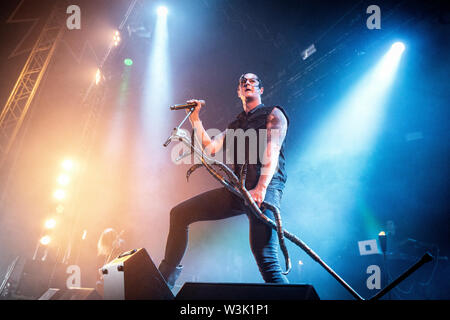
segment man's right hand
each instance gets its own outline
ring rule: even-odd
[[[209,154],[213,154],[217,152],[222,148],[225,135],[225,131],[214,137],[214,139],[211,139],[208,134],[204,128],[199,116],[200,110],[205,104],[204,100],[191,99],[186,102],[189,103],[195,103],[196,105],[194,110],[189,117],[192,126],[197,137],[201,142],[203,149]],[[186,110],[187,114],[189,111],[187,108]]]
[[[191,122],[192,123],[196,121],[200,121],[199,113],[201,109],[204,102],[205,101],[203,101],[196,99],[190,99],[192,100],[188,100],[187,103],[196,103],[195,109],[194,110],[191,114],[189,118]],[[190,112],[188,111],[190,110],[186,109],[186,113]]]

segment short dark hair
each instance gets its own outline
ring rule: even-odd
[[[258,88],[262,88],[263,87],[262,82],[258,75],[255,74],[256,73],[249,72],[245,72],[247,73],[243,73],[239,78],[239,85],[242,78],[243,79],[246,74],[253,74],[255,75],[257,80],[258,80],[259,83]]]

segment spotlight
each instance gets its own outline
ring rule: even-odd
[[[114,33],[113,40],[114,46],[118,46],[119,42],[120,44],[121,39],[119,31],[117,31]]]
[[[405,45],[401,42],[395,42],[384,56],[380,63],[378,67],[378,73],[374,77],[374,82],[383,83],[383,86],[387,88],[389,83],[393,80],[393,76],[395,75],[395,72],[398,68],[402,55],[405,50]]]
[[[67,171],[71,171],[73,169],[74,165],[73,161],[69,159],[67,159],[63,161],[61,165],[62,165],[63,168]]]
[[[70,178],[69,176],[65,174],[61,174],[58,178],[58,183],[63,186],[65,186],[70,182]]]
[[[48,245],[51,241],[51,240],[50,236],[46,235],[47,236],[43,236],[40,240],[40,243],[43,245]]]
[[[49,229],[53,229],[56,225],[56,220],[52,218],[50,220],[49,218],[46,222],[45,220],[45,228]]]
[[[362,72],[361,76],[330,110],[317,128],[312,128],[310,132],[310,141],[305,141],[302,151],[298,153],[297,158],[302,159],[297,166],[298,174],[294,179],[301,178],[304,197],[302,203],[303,211],[317,211],[317,205],[323,206],[321,212],[333,212],[333,216],[339,212],[342,220],[350,221],[354,218],[350,213],[353,209],[362,207],[362,212],[368,228],[373,229],[376,225],[374,216],[365,203],[353,202],[353,195],[356,190],[365,191],[364,176],[369,171],[375,160],[378,153],[377,145],[386,129],[385,122],[389,111],[391,95],[405,45],[391,41],[380,47],[381,58],[374,58],[373,67],[364,66],[351,72]],[[310,223],[315,225],[320,224],[323,230],[333,229],[334,225],[328,221],[331,216],[323,215],[320,221],[311,215]],[[372,242],[368,250],[361,241],[360,251],[363,255],[379,251],[373,249]],[[385,235],[380,234],[380,244],[382,250],[386,250],[384,244]],[[316,169],[306,175],[302,168],[311,166]],[[308,199],[310,195],[314,195],[314,201],[309,203]],[[323,175],[318,176],[315,170],[320,171]],[[341,237],[349,237],[344,232]],[[333,208],[328,207],[333,202]],[[374,239],[373,244],[378,244]],[[381,48],[387,53],[381,52]]]
[[[161,6],[157,8],[157,12],[158,16],[163,17],[167,16],[168,12],[168,11],[167,7],[163,6]]]
[[[396,42],[391,46],[393,47],[391,47],[394,52],[399,54],[403,53],[403,52],[405,49],[405,45],[401,42]]]
[[[63,200],[66,196],[66,194],[64,190],[60,189],[59,189],[55,191],[53,195],[57,200]]]
[[[101,80],[101,73],[100,69],[97,69],[95,76],[95,84],[98,85]]]

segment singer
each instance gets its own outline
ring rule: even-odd
[[[245,150],[239,150],[235,144],[227,143],[228,131],[239,129],[246,131],[251,130],[266,130],[266,137],[263,141],[265,161],[258,160],[248,165],[246,188],[266,216],[273,220],[275,214],[263,206],[265,201],[280,210],[282,193],[287,177],[285,170],[285,139],[288,127],[288,118],[282,107],[276,106],[264,106],[261,97],[264,91],[261,80],[254,73],[245,73],[239,79],[237,93],[242,102],[243,110],[238,116],[236,120],[230,123],[225,131],[213,138],[209,137],[198,115],[205,101],[192,99],[186,103],[195,105],[195,109],[189,118],[196,135],[201,142],[206,152],[213,154],[224,148],[228,153],[231,144],[236,158],[238,152],[245,152],[245,158],[253,146],[245,143]],[[242,199],[233,194],[225,188],[218,188],[196,196],[178,205],[171,210],[169,232],[165,250],[165,255],[159,266],[159,270],[166,280],[171,289],[182,270],[181,261],[187,248],[188,240],[188,228],[190,224],[199,221],[206,221],[223,219],[246,213],[249,221],[250,246],[263,279],[267,283],[288,283],[287,278],[283,275],[278,259],[278,239],[275,231],[260,221],[249,212]],[[233,165],[233,170],[239,178],[242,164],[235,161]],[[259,134],[255,146],[261,146]]]

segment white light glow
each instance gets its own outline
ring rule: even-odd
[[[43,236],[40,240],[40,243],[43,245],[48,245],[51,241],[51,240],[50,236],[46,235],[47,236]]]
[[[69,159],[67,159],[63,161],[61,165],[62,166],[64,170],[71,171],[73,169],[74,165],[73,161]]]
[[[95,76],[95,83],[97,86],[100,82],[101,80],[101,73],[100,69],[97,69]]]
[[[53,229],[56,225],[56,220],[52,218],[45,221],[45,228],[49,229]]]
[[[326,116],[319,120],[317,127],[312,130],[309,137],[299,149],[295,167],[292,171],[295,179],[299,179],[302,183],[292,191],[299,206],[296,210],[302,213],[302,223],[313,232],[325,232],[332,229],[336,234],[335,241],[326,248],[331,251],[339,246],[339,241],[347,237],[348,233],[342,232],[338,235],[333,219],[337,217],[343,221],[363,204],[357,195],[364,183],[364,178],[376,151],[377,141],[384,129],[383,125],[385,116],[388,111],[390,96],[404,49],[404,45],[397,43],[389,47],[382,56],[374,61],[373,67],[360,69],[361,78],[344,93]]]
[[[68,184],[70,181],[70,177],[66,174],[61,174],[58,178],[57,180],[60,185],[64,186],[68,185]]]
[[[155,132],[149,132],[153,130],[164,131],[160,126],[156,127],[154,121],[157,123],[165,123],[167,115],[166,106],[169,105],[169,100],[171,95],[170,74],[169,34],[167,20],[165,15],[158,15],[155,23],[154,32],[149,57],[148,68],[146,73],[145,88],[143,99],[145,106],[145,114],[141,115],[145,127],[150,130],[145,132],[154,137]]]
[[[64,212],[64,206],[60,204],[56,207],[56,211],[59,215],[60,214]]]
[[[163,6],[159,6],[157,9],[157,12],[158,16],[164,17],[167,16],[168,12],[168,11],[167,7]]]
[[[66,194],[64,190],[60,189],[59,189],[55,191],[53,195],[57,200],[63,200],[66,196]]]
[[[120,33],[121,32],[117,31],[114,33],[113,40],[114,46],[118,46],[118,44],[119,44],[121,40]]]
[[[405,45],[401,42],[397,42],[392,45],[392,50],[395,52],[399,54],[403,53],[405,50]]]

